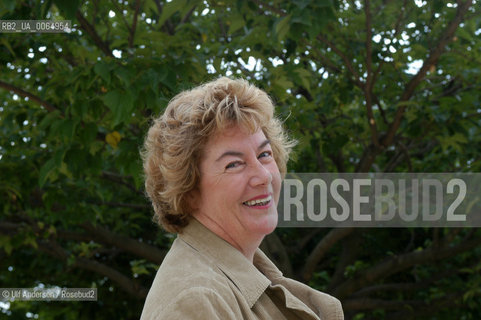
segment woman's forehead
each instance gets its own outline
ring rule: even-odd
[[[263,131],[259,129],[255,132],[251,132],[245,128],[237,126],[219,131],[208,139],[204,149],[204,156],[210,155],[215,156],[214,154],[220,154],[227,151],[240,151],[237,149],[242,149],[248,147],[258,148],[260,145],[264,144],[267,139]]]
[[[226,143],[230,143],[238,141],[240,142],[250,140],[254,141],[259,140],[264,140],[266,137],[264,133],[261,129],[257,129],[253,131],[248,128],[242,126],[234,125],[236,126],[231,126],[224,129],[218,131],[214,134],[208,139],[208,144],[215,144],[223,142]]]

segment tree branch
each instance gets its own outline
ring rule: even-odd
[[[143,210],[147,210],[151,208],[151,206],[147,204],[136,204],[130,203],[110,202],[103,202],[87,201],[87,203],[93,204],[101,206],[106,206],[118,208],[127,208]]]
[[[47,102],[43,100],[39,97],[31,93],[0,80],[0,87],[4,88],[17,94],[22,97],[26,97],[35,102],[39,104],[49,111],[49,112],[60,111],[58,108]],[[61,115],[59,116],[62,118],[65,116]]]
[[[399,15],[397,20],[395,24],[395,31],[392,38],[396,38],[400,31],[401,23],[403,21],[407,8],[407,0],[404,0],[403,5],[401,9],[401,14]],[[382,60],[379,64],[377,69],[376,70],[373,75],[373,82],[374,84],[380,72],[385,61],[386,60]]]
[[[135,6],[135,10],[132,24],[129,35],[128,46],[131,48],[133,48],[134,39],[137,25],[137,21],[140,8],[140,0],[136,0]]]
[[[14,223],[6,221],[0,221],[0,234],[14,234],[18,231],[17,230],[21,228],[21,225],[19,224]]]
[[[315,52],[320,59],[325,69],[329,69],[332,71],[340,74],[342,72],[329,58],[325,56],[316,48],[311,48],[311,50]],[[307,43],[306,41],[305,44]]]
[[[83,30],[87,32],[90,36],[95,44],[106,56],[113,57],[113,55],[109,47],[108,43],[103,41],[98,34],[95,29],[84,17],[80,11],[76,11],[76,17],[80,24]]]
[[[356,297],[362,297],[381,292],[389,291],[398,292],[402,292],[418,290],[425,288],[430,286],[430,282],[424,282],[420,283],[392,283],[375,285],[362,289],[351,296]]]
[[[416,265],[452,257],[458,254],[469,250],[481,244],[481,237],[473,240],[467,241],[457,246],[451,247],[449,243],[444,242],[443,246],[437,247],[436,248],[432,247],[421,251],[417,251],[406,254],[396,256],[389,258],[366,270],[354,278],[346,281],[337,287],[333,292],[335,296],[341,299],[350,295],[369,284],[381,279],[385,278],[392,274]]]
[[[468,0],[459,5],[455,16],[446,28],[438,40],[437,45],[433,48],[431,50],[423,65],[416,75],[407,83],[398,103],[399,106],[396,112],[395,117],[390,126],[386,134],[381,141],[381,145],[386,148],[392,144],[396,133],[400,126],[403,118],[406,107],[405,103],[411,98],[415,90],[424,78],[431,67],[436,64],[440,56],[446,49],[446,45],[451,41],[456,30],[468,11],[468,10],[472,3],[472,0]],[[369,171],[376,158],[380,151],[381,150],[372,143],[364,152],[356,168],[356,172],[365,172]]]
[[[101,175],[101,177],[107,180],[123,185],[132,191],[142,196],[146,195],[141,191],[136,188],[131,184],[125,181],[123,176],[113,172],[103,171]]]
[[[374,102],[378,107],[380,113],[383,120],[384,124],[389,125],[389,121],[388,121],[384,110],[378,97],[372,91],[371,93],[373,97],[374,101]],[[371,81],[375,82],[376,80],[377,75],[375,73],[373,76],[373,80]],[[385,61],[381,61],[381,63],[380,63],[378,68],[379,70],[384,62]]]
[[[296,252],[300,252],[304,250],[304,249],[313,237],[314,237],[323,229],[319,228],[316,228],[308,232],[299,240],[297,245],[296,246]]]
[[[412,162],[411,161],[408,148],[400,141],[395,142],[399,147],[400,148],[400,152],[397,157],[396,161],[392,162],[391,166],[387,165],[386,167],[388,171],[384,171],[387,172],[392,172],[393,169],[402,161],[403,157],[405,158],[407,163],[409,172],[413,172]]]
[[[372,310],[376,309],[395,310],[418,310],[424,307],[428,309],[432,307],[433,304],[446,305],[447,302],[452,302],[458,299],[463,295],[459,291],[458,293],[454,293],[442,298],[429,302],[422,300],[403,300],[399,301],[376,299],[365,298],[359,299],[352,299],[344,300],[342,304],[344,310]],[[387,317],[390,319],[392,317]]]
[[[169,35],[173,35],[175,34],[175,30],[174,27],[169,19],[167,19],[161,27],[162,28],[164,28]],[[160,1],[161,0],[154,0],[155,5],[156,3],[158,13],[160,18],[162,15],[163,7]]]
[[[438,41],[436,46],[431,50],[427,59],[423,63],[422,67],[418,72],[407,84],[400,98],[400,105],[397,111],[394,119],[387,133],[382,142],[385,147],[389,146],[392,142],[395,134],[400,126],[406,107],[406,105],[401,103],[408,101],[412,96],[417,86],[419,85],[426,75],[431,66],[435,65],[442,54],[446,49],[445,47],[451,42],[455,32],[466,14],[472,3],[472,0],[468,0],[458,4],[456,15],[444,31]]]
[[[111,0],[111,2],[114,7],[115,12],[117,16],[121,18],[124,24],[126,29],[130,31],[130,27],[121,9],[118,5],[118,2],[115,0]]]
[[[346,172],[344,164],[344,158],[342,152],[342,148],[340,148],[338,149],[336,154],[333,153],[328,155],[329,158],[334,164],[336,166],[337,172]]]
[[[107,277],[111,280],[116,283],[125,291],[138,299],[142,299],[146,297],[149,289],[143,287],[133,280],[127,277],[118,271],[108,266],[93,260],[82,258],[76,258],[74,262],[71,266],[77,268],[88,270]],[[38,244],[40,250],[62,261],[66,262],[69,257],[69,255],[59,244],[52,240],[47,241],[39,241]]]
[[[344,52],[343,52],[333,43],[328,40],[328,39],[321,35],[318,35],[317,38],[319,40],[323,43],[327,45],[329,47],[343,60],[345,65],[352,75],[352,80],[357,86],[363,90],[365,85],[362,81],[361,83],[360,77],[358,73],[354,68],[350,60]]]
[[[379,99],[374,93],[374,86],[380,73],[385,62],[383,58],[379,63],[375,71],[373,72],[369,87],[370,87],[369,92],[373,99],[375,104],[378,106],[383,121],[387,126],[389,123],[386,116]],[[395,32],[392,38],[396,38],[400,31],[401,22],[403,21],[405,13],[407,9],[407,0],[404,0],[403,5],[401,9],[401,14],[399,15],[395,25]],[[368,38],[372,40],[372,37]]]
[[[338,259],[336,266],[335,271],[331,278],[331,280],[326,291],[329,292],[333,290],[338,284],[345,280],[345,276],[346,267],[353,263],[362,251],[360,248],[362,241],[361,236],[363,232],[358,230],[357,232],[354,232],[342,242],[342,251]]]
[[[139,299],[144,299],[147,295],[148,289],[143,287],[135,281],[127,277],[118,271],[106,265],[100,263],[96,261],[83,258],[77,258],[72,266],[88,270],[107,277],[111,280],[116,283],[125,291],[131,295]]]
[[[418,303],[415,305],[410,304],[405,310],[390,315],[389,318],[391,320],[408,320],[427,319],[431,315],[433,315],[437,313],[441,310],[450,308],[458,305],[464,293],[462,292],[456,292],[458,293],[453,293],[441,298],[430,301],[431,302]]]
[[[368,123],[371,131],[371,135],[372,143],[377,147],[379,147],[379,143],[378,132],[376,122],[374,118],[372,106],[373,103],[372,100],[373,76],[372,61],[372,18],[370,6],[370,0],[365,0],[365,4],[364,9],[365,9],[366,31],[365,48],[366,46],[366,74],[367,72],[366,82],[364,86],[364,92],[367,112],[368,118]]]
[[[251,0],[255,3],[260,7],[262,6],[264,8],[268,10],[281,16],[286,16],[287,14],[286,12],[278,8],[272,6],[259,0]]]
[[[158,249],[151,245],[129,238],[125,236],[119,235],[107,229],[100,226],[95,226],[90,223],[85,223],[80,226],[85,229],[91,236],[96,241],[114,246],[126,251],[139,257],[141,257],[154,262],[160,265],[166,254],[166,252]]]
[[[90,223],[85,223],[80,226],[88,233],[80,233],[69,230],[69,231],[58,229],[55,233],[51,234],[51,239],[58,238],[67,240],[84,241],[91,241],[93,240],[99,243],[110,245],[118,248],[135,256],[143,258],[156,263],[161,264],[166,254],[166,252],[146,243],[121,235],[115,233],[105,228],[98,226],[94,226]],[[49,225],[45,225],[42,229],[38,226],[38,221],[32,220],[25,223],[14,223],[6,221],[0,222],[0,232],[3,234],[11,234],[18,233],[22,228],[27,227],[31,228],[36,234],[40,234],[49,229]]]
[[[456,273],[453,269],[449,269],[440,273],[436,273],[430,278],[420,282],[408,283],[388,283],[378,284],[368,287],[362,289],[353,294],[351,297],[356,298],[368,296],[372,294],[381,293],[388,291],[398,292],[407,292],[420,290],[429,287],[434,283]]]
[[[322,67],[325,69],[329,69],[332,72],[340,74],[342,73],[342,70],[335,65],[335,63],[326,56],[321,53],[317,48],[309,48],[310,51],[312,51],[317,54],[322,63]],[[364,84],[360,81],[358,77],[348,77],[348,80],[358,87],[362,90],[364,90]],[[304,39],[303,43],[307,46],[307,42]],[[352,70],[354,70],[352,66],[351,65]]]
[[[346,237],[354,231],[354,228],[340,228],[330,230],[328,234],[318,243],[307,259],[304,267],[301,272],[301,279],[306,282],[310,280],[318,264],[325,255],[329,250],[333,246],[342,239]]]
[[[104,228],[98,226],[96,227],[87,222],[81,226],[87,230],[89,234],[83,234],[58,230],[50,235],[48,239],[37,238],[37,244],[40,250],[55,258],[66,262],[70,255],[55,241],[56,236],[57,238],[81,241],[93,241],[109,244],[138,256],[160,264],[165,256],[166,253],[150,245],[136,241],[127,237],[117,235]],[[146,297],[148,289],[142,287],[136,282],[113,268],[93,260],[77,257],[72,266],[91,271],[107,277],[117,284],[124,290],[137,298],[142,299]],[[42,232],[48,230],[48,226],[41,229],[36,222],[27,217],[27,223],[15,223],[4,221],[0,222],[0,233],[18,233],[23,227],[30,227],[37,235]]]
[[[190,18],[194,12],[196,7],[196,5],[194,5],[189,11],[182,19],[180,23],[181,24],[183,24],[187,22]]]
[[[358,163],[355,169],[355,172],[367,172],[369,171],[377,156],[380,150],[377,148],[372,144],[369,144],[364,150],[359,162]]]
[[[314,145],[315,153],[317,161],[318,170],[320,170],[317,172],[327,172],[327,169],[325,161],[320,149],[321,149],[318,139],[317,139],[313,141]]]

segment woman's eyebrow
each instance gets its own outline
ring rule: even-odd
[[[229,151],[224,152],[221,156],[216,159],[215,162],[217,162],[221,160],[223,158],[227,156],[234,156],[241,157],[245,154],[244,153],[237,151],[227,150]],[[263,148],[271,142],[267,139],[266,139],[258,146],[258,150],[262,149]]]
[[[258,150],[259,150],[263,148],[267,145],[270,144],[270,141],[267,139],[261,143],[258,148]]]
[[[220,157],[215,160],[216,162],[220,161],[223,157],[230,156],[235,156],[242,157],[244,154],[242,152],[232,151],[227,151],[223,153]]]

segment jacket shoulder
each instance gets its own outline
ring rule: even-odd
[[[175,241],[158,270],[152,285],[147,296],[141,319],[154,319],[158,317],[151,317],[161,311],[164,315],[167,310],[173,310],[168,314],[176,314],[180,309],[191,310],[186,306],[192,302],[209,305],[213,303],[223,305],[218,298],[221,297],[223,301],[230,305],[235,301],[235,297],[230,286],[228,278],[224,274],[217,266],[213,260],[190,246],[178,237]]]
[[[339,299],[326,293],[314,289],[302,283],[292,279],[281,277],[278,281],[288,289],[292,293],[309,307],[313,311],[320,316],[321,319],[330,320],[344,320],[344,315],[342,305]]]
[[[169,304],[162,307],[157,307],[149,312],[143,312],[141,320],[154,320],[158,319],[175,320],[181,319],[198,320],[208,319],[211,320],[221,320],[238,319],[239,315],[231,308],[232,304],[229,304],[224,297],[215,290],[205,287],[190,287],[171,299]]]

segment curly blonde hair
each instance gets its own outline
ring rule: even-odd
[[[232,125],[238,125],[254,133],[261,129],[270,142],[275,160],[282,175],[286,174],[286,166],[290,152],[294,144],[286,135],[279,120],[274,117],[274,106],[268,95],[262,90],[241,79],[231,79],[223,77],[190,90],[182,92],[173,98],[162,115],[154,121],[147,134],[142,154],[145,177],[145,187],[155,212],[154,218],[167,232],[180,233],[190,220],[190,209],[186,197],[198,184],[200,180],[199,164],[201,153],[208,139],[216,133]]]

